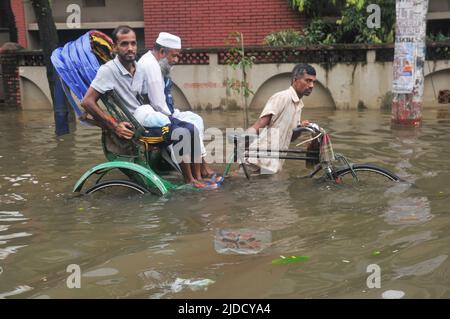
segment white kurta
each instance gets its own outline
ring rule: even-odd
[[[281,150],[288,149],[292,137],[293,131],[301,122],[301,112],[304,105],[302,100],[298,96],[292,86],[288,89],[274,94],[267,102],[259,118],[269,115],[273,115],[268,127],[261,131],[257,140],[252,143],[250,148],[254,148],[259,147],[260,150]],[[253,158],[249,158],[248,162],[256,165],[261,168],[261,173],[266,174],[276,173],[280,171],[284,163],[284,159]]]
[[[204,132],[204,126],[203,119],[198,115],[190,111],[180,112],[177,108],[172,115],[166,103],[166,97],[164,93],[165,86],[163,77],[159,63],[151,51],[149,51],[143,55],[138,62],[138,65],[142,68],[148,88],[148,95],[150,103],[155,110],[169,116],[171,115],[179,120],[191,123],[196,127],[199,132],[201,143],[201,151],[202,157],[206,156],[206,150],[203,142]]]

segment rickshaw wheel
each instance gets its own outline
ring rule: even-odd
[[[97,184],[91,187],[85,191],[85,194],[92,194],[98,191],[105,190],[109,188],[116,187],[122,187],[133,190],[139,194],[145,194],[150,192],[149,190],[134,182],[125,180],[109,180]]]

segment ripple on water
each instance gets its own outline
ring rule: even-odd
[[[4,299],[7,297],[18,295],[32,290],[33,288],[29,286],[25,285],[20,285],[13,290],[11,291],[0,293],[0,299]]]
[[[81,256],[82,255],[79,251],[66,249],[53,249],[55,250],[50,250],[42,253],[39,255],[39,259],[49,263],[59,262],[73,260]]]
[[[15,193],[6,193],[1,195],[0,196],[0,203],[7,204],[14,204],[18,202],[27,201],[23,196]]]
[[[81,275],[84,277],[101,277],[112,276],[118,274],[119,272],[117,269],[113,268],[101,268],[86,272]]]
[[[0,224],[0,245],[5,245],[9,243],[21,238],[32,236],[32,234],[28,232],[13,232],[14,222],[26,221],[29,218],[25,218],[24,215],[17,211],[0,211],[0,222],[3,224]],[[19,249],[28,246],[26,245],[11,245],[9,246],[0,246],[0,260],[6,259],[9,255],[17,253]]]

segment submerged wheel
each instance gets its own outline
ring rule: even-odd
[[[379,167],[375,165],[367,164],[354,164],[352,167],[357,176],[360,181],[365,181],[369,182],[373,180],[390,181],[400,181],[400,178],[393,173],[386,169]],[[335,177],[342,179],[343,182],[353,180],[352,170],[348,167],[340,169],[335,172]]]
[[[128,190],[134,193],[143,194],[149,193],[150,191],[136,183],[130,181],[124,180],[109,180],[97,184],[85,191],[85,194],[92,194],[96,192],[112,193],[120,188]]]

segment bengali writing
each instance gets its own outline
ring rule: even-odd
[[[210,88],[222,88],[226,87],[226,83],[222,82],[223,83],[215,82],[189,82],[183,84],[183,88],[187,89],[191,89]]]

